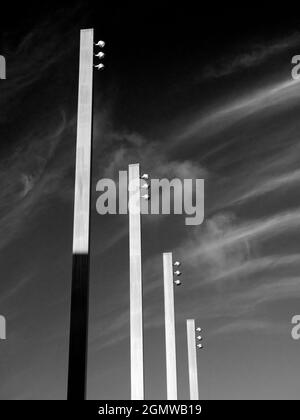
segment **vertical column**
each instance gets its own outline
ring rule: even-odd
[[[141,253],[141,210],[140,173],[139,164],[131,164],[128,169],[129,181],[128,189],[129,195],[129,241],[130,263],[130,348],[131,358],[130,362],[131,372],[131,400],[144,400],[144,377],[143,354],[143,319],[142,296],[142,276]]]
[[[190,318],[187,322],[187,334],[188,356],[188,364],[189,376],[190,398],[192,400],[199,400],[198,382],[197,359],[197,354],[196,339],[195,320]]]
[[[167,394],[168,400],[177,400],[177,377],[176,354],[175,320],[174,299],[173,267],[172,253],[164,253],[163,256],[164,289],[165,322],[165,335],[166,357]]]
[[[0,55],[0,79],[6,79],[6,60],[4,56]]]
[[[4,316],[0,315],[0,340],[6,340],[6,318]]]
[[[90,196],[92,129],[93,71],[93,52],[94,34],[93,29],[80,30],[80,51],[79,74],[78,103],[77,130],[74,211],[73,242],[73,261],[70,328],[69,357],[68,386],[68,399],[77,400],[85,400],[86,384],[86,373],[88,326],[89,267],[89,244],[90,222]]]

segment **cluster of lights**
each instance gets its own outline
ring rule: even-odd
[[[173,264],[173,266],[177,269],[174,271],[174,275],[175,273],[176,277],[180,277],[182,274],[183,273],[179,270],[178,269],[181,265],[182,264],[178,261],[175,261]],[[176,286],[180,286],[182,284],[179,278],[178,278],[174,280],[174,283]]]
[[[202,342],[202,336],[200,334],[196,337],[198,342],[198,344],[197,342],[197,348],[202,349],[203,349],[203,347],[202,343],[199,343],[201,340]],[[202,329],[199,327],[196,328],[196,333],[200,333],[201,333]]]
[[[145,200],[150,200],[150,184],[146,181],[149,181],[149,174],[146,174],[146,173],[141,176],[141,180],[143,180],[143,184],[141,186],[142,189],[146,191],[145,192],[142,196]]]
[[[102,59],[105,57],[105,53],[101,51],[100,51],[94,56],[101,60]],[[101,40],[94,45],[100,48],[104,48],[105,46],[105,42]],[[99,64],[93,66],[98,70],[103,70],[104,68],[104,64],[100,62]]]

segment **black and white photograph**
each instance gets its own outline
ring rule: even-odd
[[[292,5],[233,4],[157,1],[117,1],[29,2],[5,2],[0,5],[0,401],[94,401],[90,415],[129,418],[145,415],[194,415],[200,418],[223,401],[255,401],[300,400],[300,16]]]

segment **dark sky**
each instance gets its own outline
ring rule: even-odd
[[[176,6],[171,2],[138,2],[120,6],[99,1],[54,5],[27,3],[1,7],[1,26],[0,53],[7,58],[7,81],[0,80],[0,265],[0,313],[7,318],[8,338],[0,343],[0,399],[65,399],[66,393],[68,334],[72,255],[73,200],[77,97],[79,29],[95,27],[96,38],[106,40],[106,71],[95,74],[95,96],[91,258],[91,284],[88,385],[88,397],[94,399],[130,399],[129,368],[129,331],[128,216],[99,216],[96,212],[96,183],[102,176],[114,178],[131,163],[140,162],[143,169],[154,177],[205,178],[205,222],[199,227],[185,226],[183,216],[143,216],[143,264],[145,329],[146,399],[166,399],[161,252],[170,251],[183,262],[184,285],[176,291],[176,308],[179,390],[179,398],[188,397],[185,319],[194,317],[203,328],[205,350],[199,354],[200,397],[204,399],[227,398],[299,398],[299,343],[291,338],[291,317],[299,313],[300,281],[299,229],[300,225],[299,172],[300,85],[291,79],[291,57],[300,53],[300,20],[292,10],[285,11],[255,6],[208,8],[197,2],[186,2]]]

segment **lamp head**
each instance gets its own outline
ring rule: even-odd
[[[105,57],[105,53],[100,51],[101,52],[99,52],[96,54],[94,55],[100,59]]]
[[[141,188],[145,189],[149,189],[150,187],[150,185],[146,182],[142,184]]]
[[[103,48],[105,46],[105,42],[103,40],[99,40],[95,45],[101,48]]]
[[[181,272],[178,270],[177,270],[173,273],[177,276],[179,276],[183,273]]]

